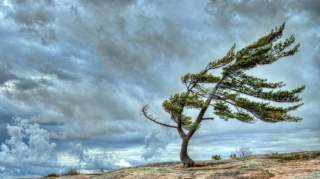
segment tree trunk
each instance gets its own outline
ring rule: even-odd
[[[180,156],[181,161],[183,164],[183,168],[194,167],[195,165],[194,161],[188,156],[187,151],[188,143],[190,139],[189,137],[184,137],[182,141]]]

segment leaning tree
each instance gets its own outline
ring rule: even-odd
[[[295,40],[294,36],[276,43],[281,37],[286,24],[282,24],[279,28],[276,28],[267,35],[237,52],[234,52],[235,44],[223,58],[210,62],[202,72],[194,74],[189,73],[181,78],[182,83],[186,86],[186,92],[178,94],[171,95],[169,99],[164,101],[162,105],[165,111],[171,115],[171,118],[177,125],[170,125],[160,122],[148,113],[148,105],[144,106],[141,111],[146,118],[158,124],[168,127],[177,129],[182,141],[180,156],[181,161],[184,167],[194,167],[196,163],[188,156],[187,149],[189,140],[200,127],[201,121],[214,118],[204,118],[204,114],[211,105],[215,114],[225,121],[232,117],[244,123],[253,123],[258,119],[267,122],[274,123],[284,121],[300,121],[302,118],[289,115],[288,112],[294,110],[304,104],[302,103],[286,107],[280,107],[270,104],[270,102],[287,103],[297,102],[301,100],[297,94],[302,92],[305,88],[304,86],[291,90],[279,90],[275,91],[267,89],[276,89],[286,85],[282,82],[273,83],[257,77],[248,75],[244,72],[260,65],[264,65],[272,63],[283,57],[291,56],[298,52],[299,44],[294,46],[292,49],[286,50]],[[184,108],[192,108],[200,110],[194,121],[191,117],[184,114]],[[221,76],[216,76],[212,74],[212,70],[222,68]]]

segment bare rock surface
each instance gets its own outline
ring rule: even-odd
[[[320,178],[320,149],[319,151],[315,151],[281,154],[275,154],[257,155],[249,157],[244,160],[230,159],[216,160],[200,161],[196,161],[196,167],[188,168],[182,168],[182,164],[179,162],[169,162],[155,163],[141,166],[125,168],[99,174],[69,176],[59,177],[58,179],[101,179],[265,179],[269,178],[276,179],[315,179]]]

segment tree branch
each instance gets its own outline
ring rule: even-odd
[[[199,80],[198,78],[198,80],[191,82],[190,83],[187,87],[188,91],[191,91],[193,87],[194,88],[195,87]],[[204,68],[206,69],[201,72],[202,75],[208,72],[210,68],[209,69],[209,65],[206,66],[208,67]],[[193,85],[192,86],[192,87],[189,86]]]
[[[177,122],[178,126],[177,127],[178,132],[181,138],[184,139],[186,136],[185,132],[182,130],[182,123],[181,119],[178,119]]]
[[[148,113],[149,106],[147,105],[145,105],[141,110],[141,115],[143,115],[148,119],[156,123],[164,126],[174,128],[178,128],[175,126],[173,126],[166,124],[156,121],[157,118],[153,118],[151,114],[150,116]]]
[[[214,118],[202,118],[202,120],[214,120]]]
[[[222,98],[218,99],[221,100],[234,106],[237,108],[238,107],[248,111],[252,114],[257,118],[258,118],[259,120],[260,116],[251,110],[242,106],[238,106],[238,105],[227,100]],[[212,104],[209,105],[214,106]]]

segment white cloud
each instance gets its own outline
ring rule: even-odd
[[[50,143],[50,135],[48,131],[41,129],[39,125],[35,123],[30,125],[28,120],[17,117],[13,120],[15,120],[15,125],[7,125],[7,130],[10,138],[1,144],[0,157],[0,166],[3,165],[7,167],[1,168],[2,172],[7,173],[14,171],[21,171],[15,173],[17,174],[25,172],[30,172],[26,166],[32,165],[34,167],[41,167],[45,168],[48,167],[50,168],[56,165],[55,159],[56,157],[55,153],[56,143]],[[36,173],[40,171],[34,172]]]
[[[83,170],[94,170],[99,169],[110,170],[115,169],[121,167],[128,167],[132,165],[124,159],[119,159],[118,155],[114,153],[109,153],[109,154],[105,151],[94,149],[86,149],[82,144],[78,143],[77,144],[71,143],[70,146],[70,154],[74,156],[74,157],[78,159],[77,166],[78,166]]]
[[[121,167],[129,167],[132,165],[128,162],[124,160],[126,159],[121,159],[120,162],[119,162],[115,164]]]
[[[5,142],[1,144],[1,149],[0,155],[3,160],[11,161],[13,163],[17,161],[21,161],[17,163],[20,163],[25,161],[30,162],[34,162],[38,163],[40,162],[44,162],[51,158],[54,154],[55,149],[57,144],[49,142],[50,138],[49,132],[45,130],[40,128],[39,124],[29,124],[28,119],[15,118],[16,126],[7,125],[7,128],[10,139]]]
[[[162,155],[166,154],[167,152],[166,148],[168,145],[175,137],[173,136],[171,131],[163,130],[154,128],[152,131],[145,136],[145,145],[143,153],[141,157],[146,160],[150,159],[157,160],[161,159]]]

